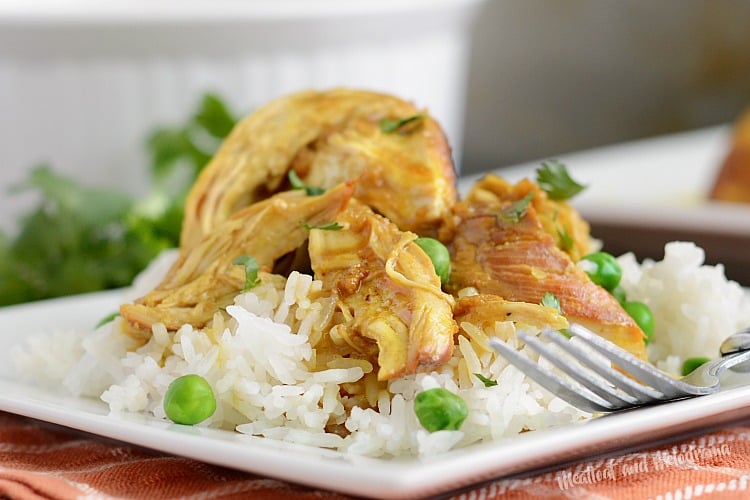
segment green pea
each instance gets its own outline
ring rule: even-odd
[[[684,377],[689,374],[702,365],[710,361],[710,358],[706,357],[692,357],[694,358],[689,358],[684,361],[682,366],[681,373]]]
[[[434,388],[418,393],[414,402],[414,410],[417,417],[423,427],[430,432],[435,432],[441,430],[458,430],[468,415],[468,407],[465,401],[459,396],[443,388]]]
[[[448,281],[451,267],[449,250],[441,242],[433,238],[427,237],[420,237],[414,241],[430,258],[437,275],[440,279],[442,285]]]
[[[193,425],[201,422],[212,416],[216,409],[216,401],[210,384],[201,376],[194,374],[189,374],[179,377],[171,382],[164,397],[163,407],[167,417],[174,422],[180,424]]]
[[[593,264],[593,268],[586,271],[593,282],[610,291],[614,290],[619,284],[622,277],[622,269],[615,257],[608,253],[604,252],[596,252],[585,256],[581,259]]]
[[[652,341],[655,327],[654,318],[650,308],[644,303],[636,301],[625,301],[622,305],[623,309],[629,314],[646,335],[646,344],[648,344]]]

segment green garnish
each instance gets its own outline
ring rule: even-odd
[[[526,214],[528,206],[534,195],[532,191],[523,198],[514,202],[514,203],[502,210],[499,215],[500,219],[504,222],[508,224],[518,223]]]
[[[0,306],[86,292],[122,287],[130,284],[135,276],[163,250],[178,246],[182,221],[185,196],[197,175],[211,157],[222,138],[234,127],[234,118],[218,97],[208,93],[202,99],[196,111],[183,126],[159,128],[149,136],[146,146],[150,161],[152,190],[145,198],[139,198],[117,189],[86,186],[56,172],[45,164],[31,169],[28,179],[14,191],[34,191],[41,201],[18,221],[18,233],[11,236],[0,233]]]
[[[574,243],[573,239],[564,226],[557,226],[556,229],[560,243],[562,249],[567,251],[573,247]]]
[[[423,118],[423,114],[418,114],[402,119],[396,119],[384,118],[379,121],[381,131],[387,134],[394,133],[400,130],[407,125]]]
[[[288,172],[288,178],[293,189],[303,189],[308,196],[316,196],[321,195],[325,193],[325,189],[318,187],[308,186],[300,179],[298,175],[293,169]]]
[[[95,326],[95,329],[97,329],[104,325],[109,323],[119,316],[120,316],[120,312],[114,312],[102,318]]]
[[[537,169],[537,183],[543,191],[545,191],[551,199],[558,200],[566,200],[571,198],[579,193],[587,187],[584,185],[580,184],[571,178],[565,165],[556,160],[549,160],[542,163],[542,167]]]
[[[188,374],[173,380],[168,387],[163,400],[163,408],[167,417],[174,422],[179,424],[190,425],[198,424],[214,414],[217,404],[212,388],[206,379],[196,374]]]
[[[244,254],[234,259],[233,264],[238,265],[243,265],[245,270],[245,283],[242,292],[248,291],[262,282],[258,276],[259,266],[255,258]]]
[[[542,297],[540,304],[545,307],[549,307],[555,309],[559,312],[561,311],[561,308],[559,300],[555,295],[550,292],[545,292]]]
[[[163,181],[172,177],[176,169],[187,167],[190,174],[186,188],[190,187],[199,173],[212,157],[223,139],[229,135],[237,120],[224,102],[215,94],[207,93],[202,96],[197,109],[184,125],[161,127],[149,135],[147,144],[151,157],[152,171],[157,180]]]
[[[572,237],[565,226],[559,223],[558,218],[559,214],[558,210],[555,210],[552,218],[559,241],[560,248],[565,251],[569,250],[574,246],[574,242]]]
[[[343,226],[339,224],[335,221],[333,221],[318,225],[311,225],[304,221],[300,221],[301,226],[308,230],[316,229],[325,230],[330,230],[334,231],[343,229]]]
[[[421,424],[427,431],[432,432],[443,430],[458,430],[468,415],[468,406],[464,400],[459,396],[443,388],[433,388],[417,394],[414,401],[414,411]]]
[[[488,378],[484,376],[480,373],[474,373],[475,376],[483,383],[485,387],[492,387],[498,385],[498,382],[494,380]]]

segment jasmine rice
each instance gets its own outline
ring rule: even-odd
[[[373,457],[434,454],[475,443],[513,436],[520,432],[564,425],[590,417],[538,387],[502,358],[482,346],[487,335],[505,334],[514,324],[497,322],[493,331],[481,331],[474,325],[462,323],[452,359],[436,370],[391,380],[385,390],[366,382],[376,368],[367,361],[341,358],[329,360],[321,367],[315,347],[333,309],[329,300],[315,293],[322,285],[310,276],[294,272],[286,279],[270,279],[236,298],[225,314],[216,315],[212,327],[202,330],[186,325],[171,335],[161,324],[154,326],[151,338],[142,346],[121,331],[118,319],[94,332],[55,332],[31,338],[15,353],[19,373],[32,374],[38,383],[62,385],[73,395],[101,398],[113,412],[144,412],[163,419],[162,399],[172,379],[191,373],[202,375],[211,385],[217,398],[217,411],[201,425]],[[630,298],[650,305],[656,320],[655,340],[648,348],[652,363],[675,374],[685,358],[717,352],[721,340],[733,331],[750,324],[750,301],[741,286],[726,279],[721,266],[704,266],[704,251],[690,243],[669,243],[663,261],[638,263],[630,253],[618,259],[623,268],[622,285]],[[468,405],[469,413],[460,430],[429,433],[421,427],[412,409],[416,393],[439,386],[459,395]],[[129,294],[136,297],[159,281],[175,255],[169,254],[156,261],[136,282]],[[359,407],[343,388],[363,383],[370,408]],[[498,383],[487,388],[475,373]],[[46,372],[49,365],[60,367],[56,372]]]

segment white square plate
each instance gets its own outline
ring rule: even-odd
[[[90,328],[119,305],[122,291],[110,291],[2,308],[0,314],[0,409],[161,451],[310,486],[370,497],[385,498],[423,497],[461,489],[492,479],[560,465],[573,460],[629,449],[750,417],[750,386],[744,386],[749,376],[733,375],[725,390],[713,395],[620,413],[577,424],[544,431],[529,432],[505,440],[468,447],[430,458],[372,459],[211,429],[181,426],[139,414],[111,416],[102,401],[64,396],[61,391],[33,387],[14,379],[10,349],[27,335],[42,331]],[[630,200],[624,180],[640,176],[638,196],[644,204],[665,202],[672,207],[681,207],[679,200],[688,200],[687,207],[703,205],[690,200],[700,182],[696,179],[690,187],[679,182],[694,177],[675,175],[671,168],[691,168],[697,159],[706,164],[718,157],[719,147],[725,139],[725,129],[712,129],[697,133],[611,148],[563,158],[584,181],[596,187],[580,202],[618,207],[617,196]],[[501,171],[509,177],[526,175],[534,169],[529,166]],[[599,194],[599,186],[605,182],[618,187],[610,193]],[[464,190],[470,179],[461,183]]]

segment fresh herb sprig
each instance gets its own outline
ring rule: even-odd
[[[512,224],[520,222],[526,214],[529,204],[533,198],[534,193],[530,191],[527,195],[501,210],[498,215],[501,220],[507,224]]]
[[[86,186],[54,171],[49,165],[39,165],[32,169],[26,182],[13,191],[32,191],[39,196],[40,203],[19,220],[17,233],[11,237],[0,232],[0,305],[5,305],[125,286],[159,253],[178,244],[183,215],[184,197],[200,171],[213,155],[221,139],[229,133],[235,122],[234,116],[217,95],[205,94],[186,123],[180,126],[159,128],[149,135],[146,146],[149,155],[153,188],[148,196],[140,198],[116,189]]]
[[[118,311],[111,313],[104,317],[95,325],[95,329],[97,329],[113,321],[118,317],[119,317],[121,312]]]
[[[343,226],[335,221],[332,221],[317,225],[312,225],[304,221],[300,221],[300,225],[304,228],[308,230],[317,229],[322,230],[333,231],[337,231],[343,229]]]
[[[325,189],[320,187],[310,186],[304,183],[299,177],[297,173],[293,170],[289,170],[288,175],[288,179],[293,189],[304,190],[308,196],[316,196],[321,195],[325,193]]]
[[[234,114],[217,94],[207,93],[201,97],[198,107],[185,123],[181,125],[160,127],[151,133],[147,139],[147,146],[151,159],[151,171],[155,178],[159,182],[169,179],[177,172],[188,169],[188,187],[216,152],[222,140],[229,135],[237,120]]]
[[[385,134],[390,134],[406,130],[408,124],[412,124],[422,119],[425,116],[422,114],[416,114],[408,117],[399,119],[385,118],[381,119],[379,123],[381,132]]]
[[[498,382],[497,381],[484,376],[480,373],[474,373],[475,377],[477,377],[483,384],[486,388],[497,386]]]
[[[243,293],[255,287],[261,283],[261,281],[258,275],[259,267],[257,260],[252,256],[250,256],[243,254],[234,259],[233,264],[236,265],[241,265],[244,267],[245,275],[245,281],[242,291]]]
[[[542,167],[537,169],[537,183],[543,191],[545,191],[551,199],[558,200],[566,200],[571,198],[583,191],[587,186],[580,184],[571,177],[564,164],[556,160],[549,160],[542,163]]]
[[[545,292],[542,297],[540,303],[541,306],[552,308],[561,313],[561,306],[559,300],[555,295],[550,292]]]

